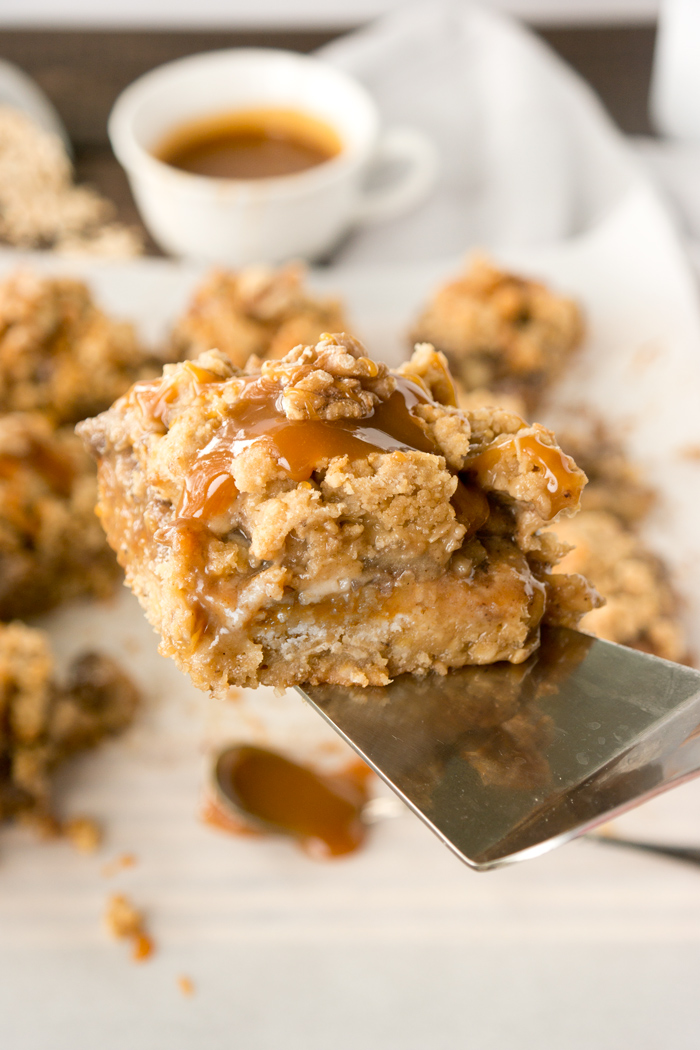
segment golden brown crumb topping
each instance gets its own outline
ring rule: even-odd
[[[241,372],[222,354],[211,352],[192,362],[165,367],[163,380],[139,384],[108,413],[80,427],[101,464],[101,516],[133,587],[164,636],[163,649],[189,670],[198,685],[223,690],[229,685],[286,684],[308,680],[382,684],[391,674],[504,659],[524,660],[537,643],[537,625],[547,613],[548,591],[555,592],[562,617],[575,619],[593,600],[582,581],[570,583],[570,601],[563,600],[564,577],[554,580],[548,570],[560,553],[555,541],[541,537],[539,527],[576,508],[584,476],[558,448],[551,433],[502,410],[482,408],[468,414],[435,399],[433,392],[450,400],[449,374],[441,357],[425,347],[397,374],[369,358],[360,343],[346,335],[324,335],[315,346],[297,347],[279,362],[265,361],[257,371]]]
[[[42,410],[58,424],[73,423],[107,407],[140,376],[155,374],[154,363],[137,341],[133,327],[127,323],[110,320],[96,305],[83,282],[65,278],[44,278],[27,271],[20,271],[0,282],[0,412]]]
[[[456,376],[468,391],[480,389],[506,390],[524,397],[531,410],[545,387],[559,374],[571,354],[581,341],[583,326],[579,307],[571,300],[557,295],[542,284],[500,270],[485,258],[476,257],[465,274],[439,289],[418,319],[411,333],[411,342],[426,340],[446,354]]]
[[[227,355],[236,366],[243,367],[251,354],[263,358],[281,358],[297,345],[315,343],[323,331],[344,329],[346,325],[341,305],[335,300],[314,298],[304,287],[304,268],[297,263],[278,268],[250,267],[237,272],[214,270],[196,292],[188,310],[176,325],[171,339],[176,359],[193,358],[215,347]]]
[[[26,113],[7,105],[0,105],[0,238],[10,244],[24,248],[52,248],[63,253],[120,256],[133,256],[143,251],[142,237],[137,230],[112,221],[115,211],[113,204],[88,187],[73,185],[73,170],[64,145],[59,137],[40,128]]]

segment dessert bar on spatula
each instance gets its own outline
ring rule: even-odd
[[[643,744],[654,771],[665,751],[679,747],[692,727],[700,677],[687,669],[582,636],[570,629],[600,600],[582,577],[558,573],[555,565],[568,548],[549,529],[559,516],[575,513],[586,478],[547,429],[493,405],[459,411],[445,359],[425,344],[396,373],[368,357],[362,345],[348,335],[323,335],[315,346],[298,346],[278,361],[251,361],[243,370],[216,350],[165,369],[162,378],[138,383],[108,411],[78,428],[99,462],[100,517],[133,589],[162,638],[161,647],[201,687],[223,697],[231,686],[304,686],[305,695],[466,861],[477,867],[490,867],[568,837],[673,776],[670,768],[654,774],[627,753]],[[607,792],[590,791],[605,770],[612,778]]]

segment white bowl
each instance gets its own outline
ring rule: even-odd
[[[378,221],[414,206],[431,189],[437,168],[434,147],[423,135],[408,129],[395,129],[381,136],[377,108],[366,90],[346,74],[312,57],[270,49],[235,49],[201,54],[169,63],[139,78],[120,95],[109,118],[109,134],[116,155],[125,169],[144,222],[162,248],[172,254],[237,265],[253,262],[278,262],[294,257],[312,259],[330,250],[353,223]],[[343,145],[337,156],[307,171],[277,177],[253,179],[222,179],[192,174],[170,166],[153,156],[155,148],[179,125],[231,110],[273,106],[298,109],[330,124],[338,134]],[[362,189],[371,163],[403,161],[403,171],[389,183],[369,192]]]

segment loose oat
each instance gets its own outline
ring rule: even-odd
[[[85,854],[95,853],[99,848],[102,842],[103,835],[101,827],[94,819],[87,817],[75,817],[63,823],[63,833],[78,852]]]
[[[195,992],[195,987],[191,978],[186,975],[180,975],[177,979],[178,988],[183,995],[187,997],[193,996]]]
[[[102,877],[109,878],[128,868],[132,867],[137,863],[137,859],[135,855],[130,853],[123,853],[104,865],[101,870]]]
[[[41,129],[22,111],[0,104],[0,239],[19,248],[52,248],[68,254],[95,254],[116,257],[132,257],[143,251],[143,239],[138,231],[113,221],[114,206],[92,188],[74,186],[72,166],[60,137]]]
[[[154,942],[145,929],[145,918],[142,912],[136,908],[124,894],[113,894],[108,899],[104,917],[105,924],[108,931],[115,939],[127,940],[131,942],[132,950],[132,960],[140,962],[148,958],[154,953]]]

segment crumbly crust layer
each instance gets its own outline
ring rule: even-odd
[[[326,335],[314,346],[298,346],[279,362],[265,361],[258,371],[242,372],[222,353],[207,353],[195,362],[166,366],[162,381],[138,385],[106,413],[78,428],[100,463],[100,515],[132,587],[162,638],[162,651],[175,658],[199,686],[223,694],[228,686],[289,685],[306,681],[380,686],[396,674],[503,660],[521,662],[535,649],[541,620],[571,623],[596,603],[584,580],[549,573],[563,549],[540,528],[576,509],[586,476],[558,448],[551,432],[500,409],[484,406],[464,414],[454,407],[454,393],[444,358],[425,346],[396,374],[370,358],[352,337]]]
[[[236,366],[243,367],[252,354],[262,358],[279,359],[299,344],[314,344],[322,332],[342,330],[347,327],[340,302],[332,299],[317,299],[304,288],[304,268],[298,264],[290,264],[281,268],[251,267],[236,272],[214,270],[196,291],[188,309],[175,326],[172,335],[172,357],[177,360],[192,359],[215,347],[226,354]]]

